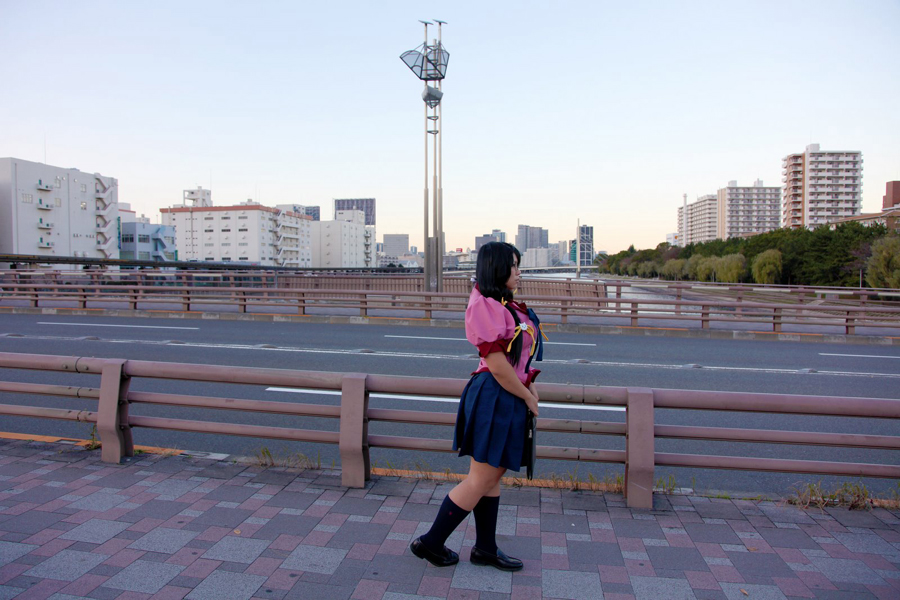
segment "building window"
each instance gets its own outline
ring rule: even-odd
[[[243,220],[247,219],[249,217],[247,216],[239,216],[238,219]]]
[[[207,257],[203,260],[210,261],[214,260],[214,257]]]
[[[22,194],[22,202],[25,203],[33,203],[33,195],[31,194]]]
[[[209,233],[214,232],[214,229],[205,229],[204,232]]]
[[[231,244],[227,242],[226,243],[222,243],[221,246],[225,247],[229,247]]]
[[[220,231],[225,232],[231,232],[231,229],[229,228],[224,228]]]
[[[237,244],[240,246],[248,246],[248,243],[244,242],[242,242]]]
[[[122,242],[125,243],[133,243],[134,241],[134,235],[132,234],[123,234],[122,237]]]
[[[245,257],[239,257],[238,261],[245,261],[249,260],[248,257],[244,256]]]
[[[141,243],[150,243],[150,236],[147,234],[139,234],[138,237],[138,242]]]
[[[150,258],[150,253],[148,252],[139,252],[137,257],[141,260],[149,260]]]
[[[81,211],[82,210],[87,210],[87,203],[83,201],[80,204]]]
[[[87,188],[86,184],[81,184],[80,188],[81,192],[87,192]]]
[[[208,216],[203,218],[205,219],[203,220],[212,220],[215,218],[212,216]]]
[[[205,243],[204,246],[206,247],[210,247],[214,246],[214,243]]]
[[[241,232],[245,232],[249,230],[246,228],[239,228],[238,231]]]
[[[221,220],[229,220],[232,218],[229,216],[223,216],[222,215]]]

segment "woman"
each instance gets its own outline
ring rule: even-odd
[[[490,241],[479,249],[476,268],[476,285],[469,298],[465,319],[466,338],[479,349],[481,361],[461,396],[453,446],[460,456],[471,456],[469,474],[446,497],[429,532],[413,541],[410,547],[413,553],[437,566],[449,566],[458,563],[459,555],[445,546],[445,541],[470,512],[475,512],[476,541],[469,558],[473,564],[489,565],[508,572],[523,568],[523,561],[508,556],[496,546],[495,533],[499,506],[500,480],[507,469],[518,471],[522,462],[527,412],[538,415],[538,395],[532,383],[540,371],[530,368],[531,359],[541,360],[542,346],[539,321],[533,311],[512,299],[518,285],[520,252],[510,244]]]

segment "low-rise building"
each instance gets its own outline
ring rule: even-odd
[[[15,158],[0,158],[0,253],[45,256],[64,256],[94,258],[119,258],[119,244],[118,181],[114,178]]]
[[[232,262],[300,268],[312,267],[310,216],[266,206],[250,201],[228,206],[213,206],[209,190],[185,190],[183,205],[160,209],[163,224],[175,227],[175,246],[178,250],[180,260],[195,261]]]
[[[316,268],[364,268],[378,266],[375,251],[375,228],[365,226],[366,213],[361,210],[337,210],[335,220],[312,222],[312,266]]]

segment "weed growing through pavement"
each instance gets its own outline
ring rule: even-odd
[[[676,487],[676,481],[674,475],[670,474],[667,478],[659,478],[656,482],[654,490],[665,494],[671,494],[675,491]]]
[[[807,483],[795,484],[793,493],[785,500],[790,504],[806,508],[813,508],[822,509],[832,506],[842,506],[852,510],[869,510],[874,507],[890,508],[895,509],[900,507],[900,482],[890,498],[880,498],[874,497],[862,482],[856,483],[844,482],[838,487],[830,491],[824,488],[820,481],[813,483]]]
[[[95,423],[90,430],[89,437],[87,441],[84,446],[85,450],[92,451],[102,446],[97,436],[97,427]]]
[[[314,459],[301,452],[291,452],[283,449],[272,451],[266,445],[248,454],[251,460],[255,465],[263,467],[282,467],[308,470],[321,468],[321,453]]]

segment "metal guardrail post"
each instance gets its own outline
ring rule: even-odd
[[[773,311],[773,331],[779,333],[782,331],[782,309],[776,307]]]
[[[360,294],[360,306],[359,317],[367,317],[367,309],[368,305],[367,298],[367,294]]]
[[[845,326],[845,331],[846,335],[851,335],[855,334],[855,319],[852,311],[847,311],[846,315]]]
[[[368,394],[365,374],[347,374],[342,377],[342,387],[339,442],[339,450],[341,458],[342,478],[342,485],[355,488],[364,488],[366,481],[370,479],[370,466],[368,436]]]
[[[626,454],[625,477],[625,495],[628,508],[651,509],[653,505],[654,447],[654,407],[653,390],[649,388],[628,388],[627,393],[626,418]]]
[[[101,458],[103,462],[119,464],[123,456],[129,457],[133,455],[133,441],[130,427],[128,423],[128,409],[127,394],[130,382],[130,378],[123,373],[124,360],[110,360],[104,364],[101,370],[101,377],[100,396],[98,405],[97,428],[102,447]]]
[[[710,318],[709,320],[710,306],[702,306],[701,311],[701,329],[710,329]]]
[[[306,314],[305,309],[305,294],[302,290],[296,293],[298,305],[298,315],[303,316]]]

